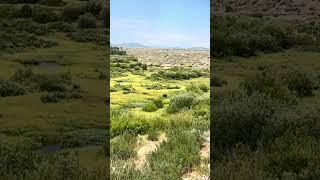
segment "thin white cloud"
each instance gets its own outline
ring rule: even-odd
[[[111,42],[114,43],[132,42],[136,42],[147,45],[152,46],[168,47],[169,46],[173,47],[177,46],[182,47],[209,47],[209,42],[210,36],[209,32],[196,32],[198,31],[192,32],[184,31],[162,27],[158,27],[157,24],[151,24],[139,19],[116,19],[113,21],[111,21]]]

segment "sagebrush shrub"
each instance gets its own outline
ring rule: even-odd
[[[170,103],[168,107],[167,108],[167,112],[170,113],[175,113],[180,111],[184,109],[190,109],[193,105],[194,99],[195,101],[196,96],[195,94],[191,92],[186,92],[188,93],[180,94],[176,95],[170,99]]]
[[[0,80],[0,95],[1,97],[12,96],[16,96],[25,95],[27,92],[23,86],[13,81],[7,80]]]
[[[216,106],[213,111],[214,115],[213,121],[212,123],[215,130],[213,142],[217,150],[221,150],[220,154],[221,153],[230,148],[234,147],[236,144],[241,143],[246,144],[253,148],[256,147],[258,142],[262,136],[262,129],[268,122],[274,114],[276,109],[279,108],[279,102],[273,100],[269,97],[265,95],[261,94],[254,94],[248,97],[249,96],[232,97],[225,99]]]

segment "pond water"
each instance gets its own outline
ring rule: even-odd
[[[34,62],[30,61],[32,62],[19,62],[25,66],[29,67],[31,67],[29,66],[36,67],[43,69],[55,69],[63,66],[54,61],[48,61],[38,62]]]
[[[37,150],[38,152],[49,153],[53,153],[57,152],[61,150],[61,147],[58,145],[50,145],[42,147]]]
[[[37,67],[45,69],[52,69],[61,67],[62,65],[59,64],[55,62],[40,62],[37,66]]]

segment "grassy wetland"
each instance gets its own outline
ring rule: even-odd
[[[320,97],[319,91],[320,45],[318,41],[320,37],[316,30],[320,25],[316,18],[299,19],[289,19],[278,17],[267,17],[262,14],[258,16],[237,16],[215,17],[217,24],[212,24],[214,27],[211,52],[213,56],[213,70],[211,74],[214,97],[212,125],[211,131],[213,138],[211,142],[214,150],[212,157],[211,173],[213,179],[319,179],[320,175],[319,156],[320,141],[319,136],[320,113],[319,109]],[[226,82],[224,85],[218,82]]]
[[[105,87],[106,79],[107,59],[108,55],[106,49],[108,31],[103,24],[103,13],[107,13],[107,9],[103,7],[102,1],[91,0],[87,1],[67,0],[26,1],[20,0],[11,1],[1,0],[0,5],[1,12],[0,23],[0,134],[0,159],[1,163],[0,170],[0,177],[6,179],[105,179],[108,171],[106,154],[103,147],[106,137],[106,111],[104,101],[106,93]]]
[[[203,68],[199,68],[183,66],[174,66],[165,68],[160,64],[147,64],[143,59],[139,59],[120,48],[114,47],[111,52],[111,130],[111,179],[188,179],[204,177],[208,179],[209,171],[209,108],[210,104],[209,97],[209,76],[208,67]],[[135,51],[133,48],[128,51]],[[158,48],[158,53],[162,50]],[[141,49],[136,51],[138,54]],[[165,58],[162,62],[166,62]]]

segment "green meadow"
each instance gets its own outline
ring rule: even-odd
[[[106,144],[106,107],[105,103],[106,93],[105,87],[107,80],[105,76],[107,69],[107,59],[108,55],[106,49],[108,30],[104,29],[102,16],[104,10],[101,1],[62,1],[58,0],[42,1],[8,1],[2,0],[0,4],[1,14],[7,14],[0,18],[0,106],[0,134],[1,138],[0,151],[1,158],[0,177],[11,179],[103,179],[107,177],[108,165],[105,148]]]
[[[111,179],[171,179],[190,178],[192,173],[195,174],[208,177],[209,171],[209,156],[203,156],[201,152],[206,144],[209,149],[207,138],[209,138],[209,108],[210,104],[209,97],[209,79],[208,70],[204,69],[195,69],[180,67],[173,67],[169,69],[164,69],[158,66],[147,65],[141,63],[134,57],[128,55],[118,48],[114,47],[111,52],[111,94],[111,127],[110,131],[111,135]]]

